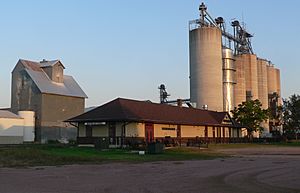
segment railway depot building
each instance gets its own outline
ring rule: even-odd
[[[227,112],[219,112],[186,107],[174,106],[163,104],[154,103],[147,101],[140,101],[128,99],[118,98],[90,111],[65,121],[77,125],[78,129],[78,135],[77,139],[79,144],[94,144],[98,140],[108,140],[110,146],[118,147],[129,143],[136,140],[146,142],[171,140],[180,143],[186,143],[190,140],[197,139],[204,140],[208,142],[225,143],[242,137],[242,133],[241,128],[236,127],[230,116]]]

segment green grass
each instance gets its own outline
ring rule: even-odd
[[[289,142],[283,142],[265,143],[261,144],[257,143],[249,143],[225,144],[209,144],[208,148],[212,151],[220,149],[228,149],[245,148],[266,148],[271,147],[269,148],[280,147],[300,147],[300,141],[291,141]]]
[[[282,142],[276,143],[272,143],[272,145],[280,146],[295,147],[300,147],[300,141],[290,141],[288,142]]]
[[[16,167],[39,166],[64,165],[71,164],[95,164],[111,162],[132,162],[163,161],[195,160],[208,159],[212,159],[225,156],[221,154],[211,151],[201,150],[197,148],[174,148],[168,149],[162,154],[153,154],[139,155],[128,150],[115,149],[103,151],[97,150],[93,148],[83,147],[65,147],[59,146],[37,145],[32,145],[28,146],[23,146],[0,148],[0,167]]]

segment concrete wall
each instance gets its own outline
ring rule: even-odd
[[[234,101],[235,101],[234,104],[235,107],[238,107],[239,104],[241,104],[246,101],[246,89],[245,72],[245,67],[243,61],[243,59],[241,55],[239,55],[235,57],[236,61],[235,60],[236,67],[236,84],[234,88],[234,96],[235,94]]]
[[[269,108],[268,107],[268,86],[267,73],[267,69],[268,61],[262,59],[258,59],[257,62],[258,68],[257,66],[258,80],[258,98],[262,104],[262,108],[265,109]]]
[[[245,69],[245,75],[246,87],[246,91],[251,91],[252,96],[251,100],[259,99],[258,98],[258,85],[257,66],[257,59],[256,55],[250,54],[243,54],[242,56],[244,61]]]

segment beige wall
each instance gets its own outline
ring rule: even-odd
[[[161,138],[159,137],[164,137],[168,136],[173,137],[177,137],[177,125],[165,124],[154,124],[154,137]],[[197,136],[200,137],[205,137],[205,126],[193,126],[181,125],[181,137],[189,137],[193,138]],[[126,125],[125,137],[145,137],[145,123],[130,123]],[[108,124],[104,125],[97,125],[93,126],[93,137],[108,137]],[[228,127],[224,127],[224,134],[222,126],[220,127],[221,137],[226,136],[224,137],[237,137],[237,129],[232,129]],[[85,125],[80,123],[79,128],[79,137],[85,137],[86,132],[85,131]],[[121,130],[123,123],[116,123],[116,137],[121,137]],[[208,137],[213,137],[213,127],[208,125]],[[218,138],[217,131],[217,127],[215,127],[215,137]],[[164,128],[175,128],[175,130],[162,129]],[[243,133],[239,132],[239,137],[241,137]],[[231,129],[231,136],[229,135]]]
[[[197,137],[195,136],[201,137],[205,137],[205,126],[190,126],[182,125],[181,128],[181,137]]]
[[[173,137],[177,137],[177,125],[161,124],[154,124],[154,137],[164,137],[168,136]],[[175,128],[175,130],[167,130],[169,128],[169,129],[172,128],[172,129]],[[163,128],[167,128],[167,129],[163,129]]]
[[[81,137],[86,137],[85,125],[82,123],[81,122],[78,126],[78,136]]]
[[[125,133],[126,137],[145,137],[145,124],[143,123],[131,123],[127,125],[126,126],[126,131]]]
[[[0,135],[3,136],[23,136],[24,119],[6,118],[0,118]]]
[[[98,125],[92,126],[93,130],[92,131],[92,135],[95,137],[108,137],[108,126],[107,124],[105,125]],[[119,136],[118,133],[117,136]]]

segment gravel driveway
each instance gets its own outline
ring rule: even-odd
[[[260,149],[256,148],[230,149],[223,149],[222,152],[236,155],[232,158],[209,160],[187,161],[159,162],[143,163],[138,164],[122,163],[117,163],[97,165],[74,165],[58,167],[39,167],[24,169],[0,168],[0,192],[3,193],[195,193],[261,193],[300,193],[300,148],[295,148],[275,147],[277,148]]]

